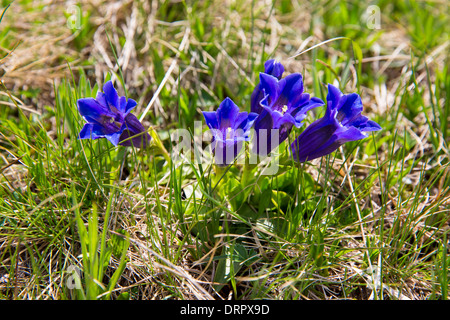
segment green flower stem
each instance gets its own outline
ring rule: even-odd
[[[254,173],[253,171],[256,166],[257,168],[257,164],[250,164],[249,159],[249,152],[248,147],[245,152],[245,161],[241,180],[241,184],[243,187],[247,186],[254,177]]]
[[[223,166],[213,165],[214,173],[212,177],[212,187],[219,190],[220,186],[224,180],[223,177],[226,173],[227,167]]]

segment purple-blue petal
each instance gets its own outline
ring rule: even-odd
[[[318,157],[325,155],[325,153],[321,153],[319,152],[325,150],[323,147],[327,145],[333,145],[336,137],[333,137],[336,128],[333,125],[329,124],[307,131],[305,130],[301,135],[297,137],[291,145],[291,150],[295,161],[303,162],[307,160],[312,160]],[[329,150],[333,151],[334,146]],[[310,127],[306,128],[309,129]]]
[[[95,139],[102,138],[104,137],[98,129],[99,126],[91,123],[86,123],[83,127],[79,134],[79,139]]]
[[[346,142],[355,141],[360,140],[367,137],[367,136],[354,127],[346,128],[344,127],[334,132],[326,142],[319,147],[313,150],[301,150],[298,154],[298,161],[302,162],[315,159],[329,154],[335,151]],[[294,154],[294,160],[295,158],[295,152]]]
[[[237,117],[233,126],[233,129],[240,129],[246,131],[248,131],[253,124],[256,119],[259,115],[257,113],[249,112],[251,113],[244,112],[240,112]]]
[[[129,98],[128,100],[125,96],[123,96],[119,98],[118,106],[118,110],[122,113],[124,114],[128,114],[137,104],[135,100]]]
[[[327,99],[326,97],[328,109],[336,109],[338,106],[340,99],[342,96],[343,95],[339,89],[334,86],[330,84],[328,86],[328,90]]]
[[[251,98],[250,105],[251,103],[251,112],[257,113],[259,114],[262,110],[261,104],[260,104],[262,99],[265,97],[265,93],[264,92],[260,87],[258,84],[252,93]]]
[[[116,132],[105,135],[105,138],[109,141],[115,146],[119,145],[120,137],[124,129],[122,129]]]
[[[264,98],[260,103],[268,106],[272,104],[278,97],[279,95],[280,87],[279,82],[277,78],[271,75],[263,73],[260,73],[260,83],[261,89],[265,91],[266,96]],[[283,83],[283,79],[279,81]]]
[[[367,117],[363,116],[354,121],[349,125],[351,125],[357,128],[361,131],[377,131],[382,129],[380,125],[375,122],[371,120],[368,120]]]
[[[240,112],[237,116],[232,126],[232,129],[239,129],[237,128],[243,129],[243,127],[245,127],[248,121],[248,113],[246,112]]]
[[[288,101],[293,104],[297,104],[295,103],[302,98],[303,88],[303,84],[302,75],[299,73],[294,73],[289,75],[284,78],[285,84],[281,93],[281,94],[286,100],[286,104],[285,102],[286,105]]]
[[[129,113],[125,118],[125,123],[126,129],[127,129],[135,133],[139,133],[145,131],[145,129],[141,123],[134,114]]]
[[[80,139],[86,139],[90,138],[95,139],[102,138],[106,138],[117,147],[118,144],[127,145],[134,145],[137,147],[143,147],[147,146],[151,138],[137,118],[129,112],[137,105],[136,101],[119,96],[111,81],[107,81],[103,88],[103,92],[98,92],[96,98],[84,98],[77,101],[78,110],[87,122],[79,134]],[[129,141],[122,141],[122,140],[132,137]]]
[[[274,59],[269,59],[271,60],[266,61],[264,65],[265,69],[265,73],[269,74],[277,78],[277,79],[281,79],[282,75],[284,72],[284,66],[278,61]]]
[[[151,139],[150,135],[148,133],[144,132],[137,134],[129,130],[125,129],[120,136],[119,140],[119,144],[122,146],[133,146],[137,148],[145,148],[148,146]]]
[[[107,101],[110,108],[111,108],[111,106],[115,107],[117,110],[119,107],[119,97],[117,92],[112,83],[112,81],[107,81],[103,87],[103,90],[105,94],[106,100]]]
[[[296,121],[292,115],[288,114],[289,113],[283,114],[277,111],[273,111],[271,115],[272,116],[273,124],[273,129],[277,129],[286,124],[290,124],[292,126],[291,127],[296,124]]]
[[[206,123],[210,129],[218,129],[219,127],[217,119],[217,113],[214,111],[203,111],[202,113],[205,119]]]
[[[261,113],[262,109],[261,104],[260,106],[261,101],[266,95],[260,82],[255,88],[251,96],[251,112]],[[265,68],[265,74],[270,75],[274,77],[278,80],[280,80],[284,71],[284,66],[278,61],[274,59],[269,59],[271,60],[266,61],[264,66]]]
[[[321,99],[315,97],[309,98],[309,94],[305,93],[301,95],[302,97],[298,104],[293,110],[291,113],[296,119],[298,115],[302,114],[305,115],[309,111],[317,107],[322,106],[325,104]]]
[[[248,131],[253,127],[256,120],[259,116],[259,114],[252,112],[251,111],[248,115],[246,125],[244,126],[240,126],[244,131]]]
[[[361,116],[361,112],[363,111],[363,107],[361,99],[359,95],[354,93],[347,95],[343,95],[341,99],[340,106],[338,106],[338,116],[337,114],[338,119],[344,126]]]
[[[130,98],[128,98],[124,113],[128,113],[129,112],[136,107],[137,103],[136,101]]]
[[[233,127],[233,125],[239,113],[239,108],[231,99],[227,97],[222,102],[219,107],[217,111],[217,117],[219,128],[221,130],[226,128]]]
[[[365,138],[368,136],[365,134],[357,128],[353,127],[343,127],[341,128],[335,132],[336,138],[337,136],[336,141],[340,143],[341,145],[347,142],[360,140]]]
[[[125,146],[129,146],[133,145],[138,148],[143,148],[147,147],[149,143],[151,138],[149,134],[145,130],[145,129],[141,123],[134,114],[129,113],[125,118],[124,129],[119,139],[119,144]],[[126,140],[131,137],[133,138]]]
[[[257,118],[254,125],[255,133],[252,144],[252,152],[261,156],[265,156],[267,155],[282,142],[286,139],[292,128],[292,123],[289,121],[285,121],[281,119],[283,118],[279,112],[273,112],[271,113],[266,110],[264,110]],[[280,126],[275,128],[275,120],[277,120]]]
[[[336,141],[336,136],[332,136],[319,148],[315,149],[311,147],[303,145],[297,140],[290,146],[292,151],[294,160],[300,162],[310,161],[315,159],[329,154],[338,149],[342,145]]]
[[[269,97],[265,97],[261,102],[261,106],[267,106],[276,111],[292,113],[300,104],[306,104],[305,98],[310,96],[302,96],[303,88],[303,83],[301,74],[297,73],[294,73],[278,81],[276,78],[268,75],[260,74],[261,82],[261,86]]]
[[[103,107],[108,110],[109,110],[107,100],[106,102],[106,97],[104,93],[100,91],[98,91],[95,100]]]
[[[233,141],[221,142],[217,141],[214,145],[215,164],[219,166],[226,166],[232,164],[241,151],[242,149],[243,143],[242,139],[238,141]]]
[[[118,103],[117,107],[118,111],[122,113],[126,113],[127,99],[125,96],[122,96],[118,98]]]
[[[113,116],[109,110],[105,108],[101,105],[93,98],[81,98],[83,99],[78,99],[77,103],[78,109],[80,113],[88,122],[93,123],[102,123],[104,116]]]
[[[269,111],[265,110],[257,117],[257,118],[254,123],[254,127],[256,131],[260,130],[261,129],[272,129],[273,125],[273,122],[272,117]]]

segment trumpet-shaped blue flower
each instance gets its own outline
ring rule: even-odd
[[[328,85],[327,106],[326,113],[324,117],[315,121],[302,132],[291,145],[291,150],[295,161],[303,162],[327,155],[334,151],[346,142],[359,140],[367,137],[366,131],[376,131],[382,129],[379,125],[361,114],[363,107],[361,99],[359,95],[355,93],[345,95],[337,88],[330,84]]]
[[[127,99],[123,96],[119,96],[111,81],[108,81],[103,88],[103,92],[98,92],[96,98],[82,98],[77,101],[78,110],[83,117],[87,122],[79,133],[79,139],[91,139],[106,138],[114,145],[145,147],[149,144],[151,138],[135,115],[129,112],[138,104],[132,99]]]
[[[203,115],[208,126],[211,130],[213,135],[212,146],[215,156],[215,163],[220,166],[225,166],[231,164],[237,156],[241,150],[244,142],[249,140],[250,128],[258,115],[255,113],[240,112],[239,108],[230,98],[226,98],[220,105],[217,111],[207,112],[203,112]]]
[[[324,105],[323,100],[313,97],[311,99],[309,94],[303,92],[303,82],[302,75],[298,73],[291,74],[281,79],[266,73],[260,73],[260,82],[259,86],[262,92],[264,92],[264,97],[259,103],[261,110],[254,126],[255,130],[255,143],[252,151],[264,157],[287,138],[291,131],[293,126],[301,127],[308,111],[316,107]]]

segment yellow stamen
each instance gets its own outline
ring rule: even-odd
[[[286,106],[285,104],[282,109],[282,114],[285,114],[287,112],[288,108],[287,104]]]
[[[233,131],[232,128],[227,128],[226,133],[226,139],[230,139],[232,138],[231,135]]]
[[[116,121],[115,120],[112,116],[110,119],[110,123],[113,124],[115,124],[119,129],[122,125],[120,122]]]

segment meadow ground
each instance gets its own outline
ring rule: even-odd
[[[449,295],[449,236],[450,192],[449,143],[450,139],[449,5],[448,1],[296,1],[282,0],[204,1],[13,1],[4,1],[0,26],[0,299],[357,299],[447,299]],[[238,164],[218,173],[210,163],[194,163],[188,154],[182,163],[169,160],[174,146],[170,133],[183,127],[197,137],[195,121],[203,121],[201,111],[212,111],[228,96],[243,110],[250,111],[250,98],[266,59],[277,58],[289,73],[302,72],[306,92],[325,100],[327,83],[338,85],[345,93],[358,92],[362,98],[365,114],[384,128],[359,141],[346,144],[330,155],[297,166],[281,161],[277,175],[264,176],[260,164],[247,177],[241,172],[246,168]],[[77,136],[84,123],[76,108],[78,98],[91,97],[111,78],[120,94],[138,101],[133,112],[152,133],[154,145],[147,149],[115,147],[106,140],[77,140]],[[309,123],[324,114],[324,106],[312,111],[304,122]],[[280,160],[288,151],[288,143],[280,145]],[[305,126],[291,133],[291,141]]]

